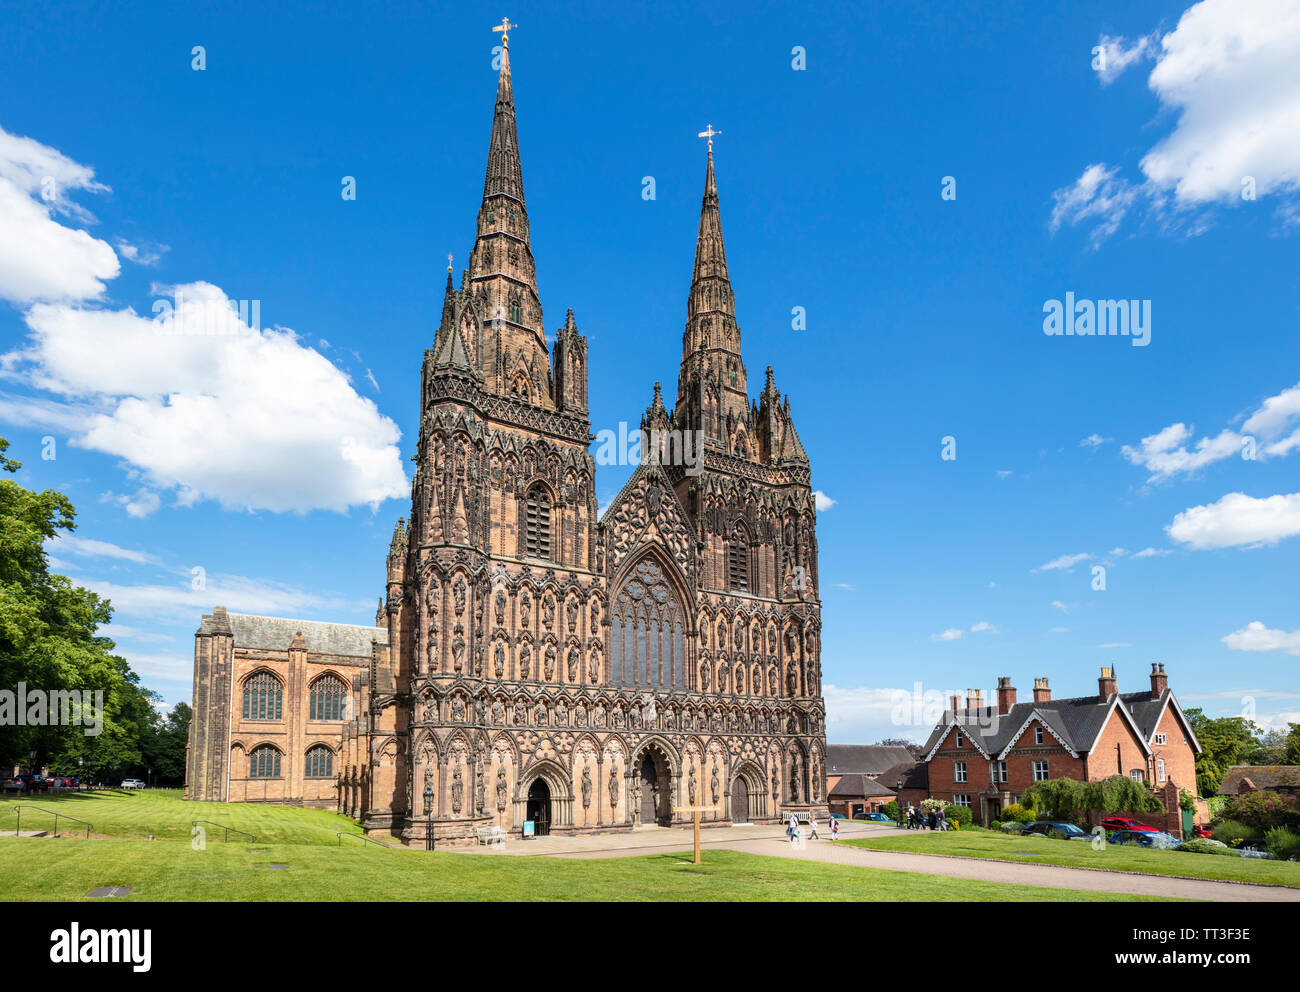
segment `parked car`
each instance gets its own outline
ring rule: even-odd
[[[891,823],[895,821],[885,814],[880,812],[869,813],[857,818],[872,822],[882,822]]]
[[[143,789],[146,788],[145,783],[141,780],[133,778],[123,780],[121,784],[120,788],[127,790]]]
[[[5,793],[20,794],[26,792],[26,784],[21,776],[13,776],[4,779],[0,787]]]
[[[1152,848],[1165,849],[1176,847],[1182,842],[1165,832],[1146,830],[1120,830],[1111,835],[1108,842],[1119,845],[1133,845]]]
[[[837,813],[832,813],[828,818],[835,820],[846,820],[848,819],[845,815]]]
[[[1212,839],[1213,837],[1212,831],[1204,824],[1195,824],[1193,833],[1196,838],[1207,839]]]
[[[27,793],[44,792],[48,790],[48,785],[47,781],[43,776],[32,774],[26,774],[18,777],[25,783]]]
[[[1100,824],[1107,832],[1127,830],[1156,832],[1157,828],[1143,824],[1131,818],[1117,817],[1101,819]]]
[[[1091,835],[1072,823],[1060,821],[1035,821],[1028,824],[1024,829],[1023,834],[1036,834],[1048,837],[1056,837],[1062,834],[1066,840],[1089,839]]]

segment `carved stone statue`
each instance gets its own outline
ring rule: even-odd
[[[496,622],[498,626],[503,624],[504,620],[506,601],[506,596],[503,589],[497,589],[494,599]]]
[[[498,771],[496,783],[496,796],[498,812],[504,812],[506,807],[508,786],[504,766],[503,764],[498,766]]]
[[[712,802],[716,805],[719,800],[720,786],[717,763],[715,759],[712,765],[712,770],[710,783]]]
[[[519,678],[526,682],[530,677],[530,650],[528,645],[524,644],[520,649],[519,656]]]
[[[458,579],[454,587],[455,612],[458,617],[463,615],[466,603],[466,586],[463,579]]]
[[[545,681],[552,681],[554,677],[556,658],[556,652],[553,645],[548,645],[545,654],[545,660],[544,677]]]
[[[542,615],[543,622],[548,631],[551,629],[554,623],[555,613],[555,605],[552,597],[548,596],[543,600]]]
[[[689,771],[688,790],[688,805],[693,806],[696,804],[696,771],[694,761],[692,761]]]
[[[502,644],[498,642],[495,648],[494,657],[494,669],[495,675],[498,679],[504,677],[505,665],[505,652]]]
[[[566,608],[566,612],[569,634],[575,633],[578,619],[579,608],[576,599],[568,599]]]
[[[466,646],[466,643],[462,635],[463,631],[462,627],[458,624],[455,629],[455,634],[452,645],[453,649],[454,671],[458,673],[463,670],[463,658]]]
[[[608,789],[609,803],[612,810],[616,809],[619,797],[619,786],[617,772],[616,768],[611,764],[609,775],[609,784]]]
[[[584,764],[581,787],[582,791],[582,800],[584,809],[589,808],[591,804],[592,788],[592,784],[589,765]]]
[[[460,765],[457,760],[455,767],[452,786],[451,786],[453,814],[459,815],[462,809],[464,788]]]
[[[578,669],[579,657],[577,649],[571,648],[568,653],[568,679],[570,683],[576,683],[578,679]]]

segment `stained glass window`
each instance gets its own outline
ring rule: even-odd
[[[281,752],[271,745],[262,745],[251,752],[249,758],[249,778],[281,778]]]
[[[274,674],[262,670],[244,682],[242,717],[249,720],[276,721],[282,719],[282,683]]]
[[[310,778],[333,778],[332,763],[333,755],[329,748],[323,745],[315,745],[306,752],[305,777]]]
[[[342,680],[333,675],[324,675],[311,684],[309,707],[309,720],[320,720],[338,721],[343,719],[343,703],[345,692],[345,686]]]

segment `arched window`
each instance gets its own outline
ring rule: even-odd
[[[749,552],[748,541],[743,529],[737,525],[733,530],[728,541],[727,550],[728,588],[737,591],[749,591]]]
[[[521,300],[518,294],[511,294],[509,301],[509,317],[510,321],[517,324],[522,323],[523,315]]]
[[[333,778],[332,766],[333,762],[333,755],[331,750],[324,745],[316,745],[307,750],[305,762],[305,778]]]
[[[318,720],[338,721],[343,719],[343,703],[345,696],[345,686],[342,680],[334,675],[324,675],[311,683],[309,706],[309,719],[314,721]]]
[[[249,778],[281,778],[281,752],[272,745],[261,745],[253,750],[249,756]]]
[[[528,492],[525,503],[523,526],[525,556],[546,559],[551,558],[550,522],[550,501],[544,489],[540,486],[536,486]]]
[[[684,687],[686,683],[685,616],[674,589],[660,567],[651,560],[641,560],[615,595],[610,609],[611,643],[610,665],[612,682],[619,684]]]
[[[249,720],[270,721],[279,721],[282,717],[282,683],[275,675],[267,671],[260,671],[244,682],[242,717]]]

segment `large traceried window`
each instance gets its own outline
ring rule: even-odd
[[[545,490],[538,486],[529,491],[525,500],[523,526],[525,556],[531,557],[551,559],[550,512],[551,504]]]
[[[271,672],[261,671],[244,682],[242,717],[249,720],[270,721],[279,721],[282,717],[282,700],[283,690],[281,681]]]
[[[281,752],[272,745],[263,745],[254,749],[249,756],[249,778],[281,778]]]
[[[345,685],[341,679],[333,675],[325,675],[313,682],[310,689],[309,710],[309,719],[315,721],[338,721],[343,719]]]
[[[611,606],[611,681],[617,684],[684,687],[686,683],[685,615],[675,591],[660,567],[654,561],[646,559],[639,562],[614,596]]]
[[[329,778],[333,776],[332,764],[333,754],[329,748],[323,745],[316,745],[307,750],[305,764],[305,778]]]
[[[727,542],[727,567],[728,589],[742,591],[749,591],[749,547],[747,538],[742,528],[736,526]]]

